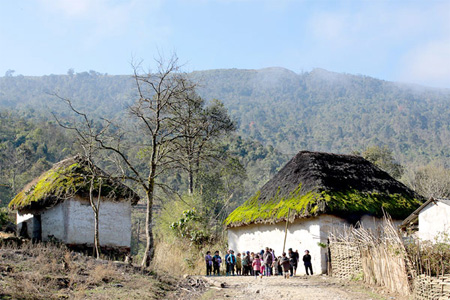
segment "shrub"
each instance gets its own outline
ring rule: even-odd
[[[426,241],[416,240],[406,243],[406,249],[415,269],[418,274],[426,274],[430,276],[442,275],[450,273],[450,236],[446,233],[442,233],[436,237],[434,241]]]

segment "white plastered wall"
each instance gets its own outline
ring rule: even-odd
[[[64,225],[65,216],[65,212],[66,202],[63,202],[49,209],[42,212],[41,215],[42,241],[47,241],[50,235],[57,239],[61,241],[65,242],[66,238],[66,233]]]
[[[99,212],[99,235],[100,245],[105,246],[121,246],[130,247],[131,243],[131,206],[130,202],[120,202],[102,201]],[[65,220],[67,231],[66,244],[93,244],[94,238],[94,217],[92,209],[88,201],[77,198],[66,202],[68,218]]]
[[[327,269],[327,249],[317,245],[320,243],[327,244],[328,235],[331,231],[336,232],[342,231],[350,226],[344,219],[330,215],[322,215],[316,218],[300,219],[296,220],[288,226],[285,251],[289,249],[298,250],[300,257],[297,274],[305,274],[302,258],[305,250],[309,250],[312,258],[312,264],[314,273],[326,273]],[[274,249],[277,256],[282,254],[283,245],[285,234],[285,222],[281,222],[276,224],[256,224],[245,226],[228,228],[228,240],[229,248],[239,252],[249,251],[258,252],[266,247]],[[382,224],[382,220],[372,217],[362,218],[361,221],[366,228],[374,228]]]
[[[47,241],[50,235],[67,244],[85,244],[92,245],[94,241],[94,218],[93,211],[88,201],[77,197],[76,198],[67,200],[51,208],[41,212],[42,240]],[[117,246],[130,247],[131,243],[131,202],[122,202],[102,201],[100,207],[99,224],[100,244],[103,246]],[[23,222],[27,222],[29,236],[31,236],[33,227],[33,214],[23,214],[17,213],[17,220],[19,232]]]
[[[437,241],[435,240],[443,237],[441,236],[446,233],[450,236],[450,205],[447,204],[440,201],[439,200],[436,204],[432,202],[419,213],[419,226],[418,237],[423,240]]]

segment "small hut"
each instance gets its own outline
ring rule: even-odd
[[[140,198],[131,189],[119,182],[110,178],[96,166],[89,165],[88,161],[77,155],[55,164],[52,168],[30,183],[20,192],[14,198],[9,205],[10,209],[17,209],[17,229],[20,234],[38,240],[47,241],[53,238],[74,248],[92,247],[94,240],[94,214],[89,201],[90,183],[94,173],[94,195],[97,199],[100,183],[101,187],[99,218],[99,244],[104,248],[114,249],[123,252],[129,251],[131,242],[131,206],[136,204]]]
[[[419,238],[423,240],[438,241],[445,237],[450,237],[450,199],[438,198],[430,198],[404,220],[401,227],[409,233],[414,233]]]
[[[267,246],[275,250],[276,255],[281,255],[286,233],[286,249],[299,250],[300,258],[305,249],[311,252],[313,267],[317,273],[327,272],[327,251],[326,247],[328,235],[331,231],[338,232],[348,226],[362,224],[367,228],[375,228],[381,224],[384,211],[399,223],[422,203],[423,198],[362,157],[351,155],[345,155],[317,152],[301,151],[293,158],[269,181],[252,197],[230,214],[225,222],[228,228],[228,242],[231,249],[242,251],[263,249]],[[300,274],[304,269],[299,267]],[[287,233],[285,227],[288,220]]]

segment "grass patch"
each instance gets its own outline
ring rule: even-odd
[[[64,246],[37,244],[38,245],[25,244],[21,247],[5,246],[0,249],[0,299],[87,299],[162,299],[170,298],[170,294],[177,289],[179,280],[173,279],[169,276],[162,277],[148,271],[144,271],[118,262],[99,260],[70,251]]]

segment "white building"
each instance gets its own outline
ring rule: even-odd
[[[256,252],[267,247],[274,249],[277,256],[282,254],[285,236],[286,236],[285,252],[289,249],[298,250],[300,257],[297,274],[306,274],[301,260],[305,250],[309,250],[312,258],[313,272],[326,274],[328,265],[328,250],[326,246],[330,232],[338,233],[346,227],[361,224],[366,228],[376,229],[382,222],[383,210],[398,222],[421,204],[422,198],[383,171],[359,156],[301,151],[251,198],[231,213],[225,221],[228,227],[228,240],[229,248],[239,252],[250,251]],[[287,233],[285,229],[289,218]]]
[[[29,184],[10,202],[10,209],[17,209],[17,229],[20,234],[38,240],[47,241],[52,238],[71,246],[79,245],[92,246],[94,242],[94,213],[89,201],[89,193],[91,173],[87,171],[87,164],[79,155],[62,161],[54,165],[52,169],[44,173],[40,177]],[[119,248],[128,252],[131,244],[131,206],[136,204],[139,198],[133,191],[124,185],[111,179],[103,179],[101,186],[101,198],[99,213],[99,242],[102,247]],[[99,180],[95,179],[94,192],[95,200],[97,199]],[[94,166],[98,179],[106,174]]]
[[[405,220],[402,224],[405,227],[413,228],[413,230],[417,230],[416,236],[422,240],[437,241],[441,241],[446,236],[450,239],[450,199],[437,199],[431,198],[422,205],[409,216]]]

